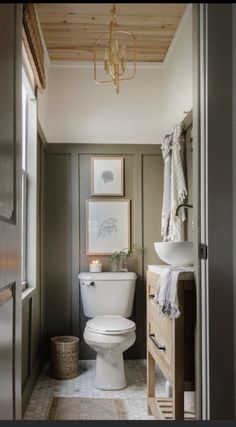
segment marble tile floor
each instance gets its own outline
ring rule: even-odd
[[[125,368],[128,386],[124,390],[110,391],[97,390],[93,385],[93,377],[95,366],[95,360],[80,360],[80,372],[77,378],[66,380],[58,380],[54,379],[49,376],[49,363],[45,365],[38,379],[24,416],[24,420],[45,420],[48,406],[51,396],[89,397],[94,398],[120,398],[125,400],[127,407],[129,420],[155,420],[152,416],[148,414],[147,407],[146,363],[146,360],[125,360]],[[156,374],[158,381],[156,392],[158,396],[166,397],[165,383],[165,379],[160,371],[156,367]]]

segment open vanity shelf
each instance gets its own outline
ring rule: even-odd
[[[195,412],[187,412],[184,407],[184,391],[194,391],[194,341],[195,319],[195,287],[192,273],[188,272],[184,272],[180,274],[178,284],[178,291],[179,305],[181,314],[179,318],[175,320],[160,315],[158,305],[152,301],[157,290],[157,286],[160,270],[153,268],[147,271],[147,374],[148,404],[149,410],[154,417],[161,420],[182,419],[195,419]],[[172,398],[157,397],[155,394],[155,363],[159,367],[172,389]]]
[[[174,419],[173,414],[173,399],[171,398],[149,398],[149,407],[152,414],[156,419],[165,420],[173,420],[177,418],[175,417]],[[184,420],[195,420],[195,412],[187,411],[185,409],[184,416]]]

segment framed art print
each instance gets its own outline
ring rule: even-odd
[[[124,157],[91,157],[91,196],[124,196]]]
[[[123,249],[130,248],[130,200],[126,199],[120,200],[86,200],[86,255],[109,255],[116,251],[119,251]]]

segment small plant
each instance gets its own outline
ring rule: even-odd
[[[126,248],[119,251],[114,252],[111,256],[111,268],[113,272],[116,271],[127,271],[126,265],[127,259],[127,258],[132,256],[136,253],[142,251],[143,249],[140,245],[136,244],[133,244],[131,249]]]

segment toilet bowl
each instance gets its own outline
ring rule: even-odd
[[[86,324],[83,335],[85,343],[97,353],[96,358],[96,366],[94,380],[94,387],[105,390],[117,390],[125,388],[127,384],[125,374],[123,356],[123,352],[135,343],[136,335],[136,325],[132,320],[128,319],[132,313],[136,281],[137,275],[132,272],[104,272],[100,273],[79,273],[81,296],[84,314],[89,319]]]
[[[134,322],[118,315],[116,316],[111,316],[97,316],[87,322],[84,332],[84,341],[97,353],[96,360],[94,386],[99,389],[108,390],[116,390],[125,388],[127,386],[124,368],[123,356],[123,352],[129,348],[135,342],[136,336],[135,331],[136,327]]]

